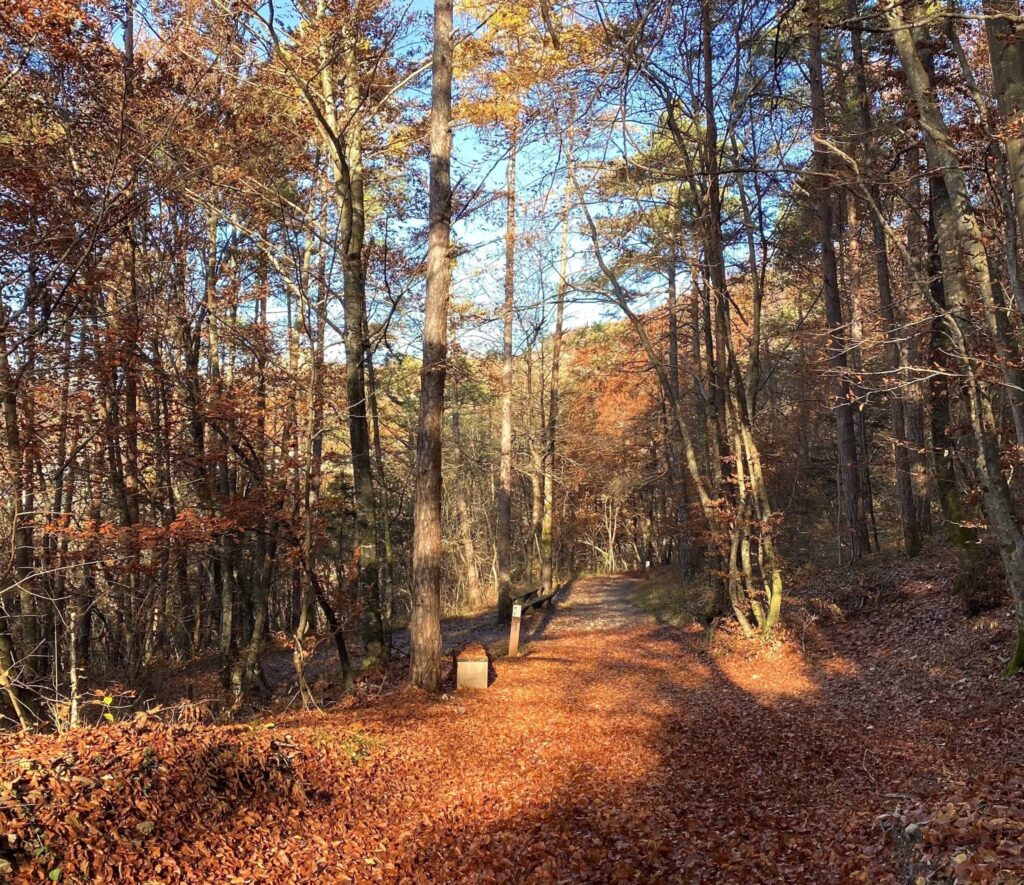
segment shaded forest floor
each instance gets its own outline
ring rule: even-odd
[[[436,701],[404,688],[334,710],[229,726],[162,723],[144,715],[129,723],[86,729],[68,737],[6,737],[0,749],[0,865],[16,880],[104,881],[681,882],[975,881],[1017,882],[1024,876],[1024,684],[998,675],[1010,643],[1006,608],[967,620],[947,590],[947,562],[938,555],[914,563],[894,560],[855,575],[820,572],[798,575],[784,638],[768,647],[741,642],[728,631],[661,625],[633,605],[638,583],[622,577],[577,581],[555,609],[532,622],[526,655],[516,660],[497,659],[493,684],[486,692],[449,694]]]

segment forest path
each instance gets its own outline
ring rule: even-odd
[[[632,599],[638,580],[620,575],[576,579],[558,592],[551,606],[528,611],[522,621],[520,646],[558,637],[569,632],[615,629],[647,623],[654,624],[653,619],[637,607]],[[482,612],[443,620],[441,626],[444,657],[470,642],[482,643],[496,657],[507,654],[510,625],[498,623],[493,607]],[[402,655],[409,652],[409,635],[406,629],[396,630],[393,639],[395,650]]]
[[[861,667],[838,648],[813,661],[791,644],[766,654],[709,655],[703,629],[660,627],[631,603],[636,581],[621,577],[579,579],[550,613],[543,612],[530,621],[523,657],[494,659],[494,679],[488,691],[448,693],[438,704],[408,689],[353,712],[351,719],[372,748],[369,762],[353,767],[342,790],[344,801],[316,811],[315,825],[338,850],[311,853],[302,825],[290,825],[289,857],[305,856],[304,875],[360,881],[485,882],[830,882],[865,874],[870,881],[893,881],[900,872],[894,851],[882,847],[878,817],[893,809],[896,798],[932,788],[950,770],[935,752],[934,727],[948,726],[946,715],[901,691],[884,693],[868,670],[889,655],[860,652]],[[337,734],[346,719],[335,714],[304,730]],[[445,629],[446,648],[473,636]],[[929,682],[917,681],[917,692],[927,694]]]
[[[632,602],[632,596],[639,579],[618,575],[576,579],[557,593],[552,605],[528,611],[522,621],[520,646],[524,654],[529,645],[570,632],[613,629],[655,622]],[[485,646],[493,658],[503,658],[507,654],[510,630],[509,625],[498,622],[495,608],[491,606],[476,613],[443,619],[441,623],[443,658],[450,667],[453,652],[470,643],[479,643]],[[297,699],[292,652],[286,648],[273,648],[264,653],[262,665],[265,677],[276,690],[288,692]],[[322,636],[307,667],[307,676],[313,681],[320,680],[337,688],[338,681],[337,658],[333,642]],[[410,643],[408,628],[394,630],[392,641],[395,655],[400,660],[409,655]],[[348,633],[347,637],[351,653],[358,660],[361,647],[358,635]],[[454,673],[447,673],[450,682]]]
[[[793,640],[776,647],[735,646],[726,654],[709,652],[703,629],[659,626],[636,609],[630,598],[636,582],[618,577],[580,579],[550,613],[537,617],[523,657],[495,659],[491,687],[430,697],[409,687],[323,712],[303,712],[241,726],[164,727],[157,724],[85,730],[64,740],[10,746],[0,779],[53,783],[31,822],[46,827],[48,849],[70,869],[110,881],[510,883],[557,882],[913,882],[908,850],[883,841],[881,817],[912,806],[942,808],[955,841],[929,849],[957,855],[986,814],[988,845],[1002,838],[1008,858],[1024,840],[1011,832],[1024,781],[1024,704],[1012,683],[993,683],[994,659],[985,632],[950,627],[953,600],[932,589],[901,598],[899,618],[883,607],[852,621],[809,651]],[[977,783],[1003,791],[999,802],[948,804]],[[81,836],[81,826],[103,837],[103,852]],[[32,880],[45,879],[47,854]],[[22,761],[36,754],[42,765],[26,768]]]
[[[586,632],[619,629],[647,624],[654,625],[654,619],[637,607],[632,597],[640,580],[616,575],[586,578],[574,581],[555,599],[554,616],[549,630],[545,634],[547,638],[555,638],[575,631]]]

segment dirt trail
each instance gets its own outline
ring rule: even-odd
[[[578,581],[552,611],[530,621],[527,654],[516,660],[497,658],[491,688],[430,699],[408,688],[353,709],[279,719],[272,729],[229,732],[293,760],[295,787],[277,799],[234,797],[212,815],[199,802],[167,808],[160,787],[147,788],[145,816],[157,824],[143,841],[131,810],[93,822],[102,810],[78,812],[115,850],[86,855],[93,868],[118,869],[132,881],[406,882],[429,883],[552,882],[897,882],[911,871],[905,856],[883,841],[880,817],[907,803],[938,801],[985,772],[996,786],[1021,784],[1022,708],[1010,693],[994,708],[989,662],[970,672],[951,670],[940,646],[913,642],[935,619],[936,597],[905,600],[897,623],[883,610],[851,626],[840,643],[807,655],[792,641],[771,653],[709,655],[703,630],[660,627],[632,606],[627,578],[596,578]],[[69,858],[79,849],[70,830],[69,847],[51,833],[53,851]],[[977,644],[972,661],[981,659],[985,637],[964,632],[962,642]],[[127,767],[119,750],[118,778],[146,777]],[[92,790],[87,779],[68,791]],[[999,805],[1000,821],[1014,816]],[[449,629],[446,644],[460,638]]]
[[[522,622],[520,642],[525,653],[530,644],[575,631],[603,630],[654,622],[630,601],[637,580],[618,576],[590,578],[571,582],[557,593],[552,605],[528,611]],[[509,625],[498,623],[495,610],[493,606],[478,613],[444,619],[441,624],[444,661],[449,661],[452,652],[471,642],[484,644],[493,657],[505,657],[508,648]],[[277,693],[289,693],[297,700],[292,652],[285,649],[271,649],[265,653],[263,661],[264,676]],[[322,636],[307,667],[308,679],[337,684],[337,658],[333,643]],[[395,630],[392,638],[394,655],[399,659],[408,655],[410,642],[407,628]],[[359,641],[357,636],[348,636],[350,651],[358,658]]]
[[[524,645],[558,637],[570,632],[615,629],[654,622],[631,601],[637,580],[618,576],[577,579],[558,592],[551,606],[528,611],[522,622],[520,642]],[[509,638],[509,625],[498,623],[493,608],[474,615],[447,619],[442,622],[442,645],[446,654],[469,642],[478,642],[488,647],[493,655],[504,656]],[[395,650],[400,654],[408,652],[409,644],[408,630],[397,630],[393,639]]]
[[[394,791],[403,802],[355,803],[350,820],[366,821],[384,813],[401,837],[345,845],[347,858],[325,868],[364,879],[440,882],[763,882],[896,881],[909,871],[896,850],[883,846],[879,818],[908,796],[929,796],[968,771],[972,762],[990,766],[992,749],[950,731],[950,718],[969,714],[934,703],[948,678],[897,635],[891,647],[863,648],[878,634],[869,622],[851,632],[849,648],[835,646],[811,657],[791,644],[765,656],[709,656],[703,630],[660,627],[631,603],[634,580],[616,577],[577,580],[554,608],[528,622],[526,656],[495,661],[496,679],[486,692],[458,694],[439,704],[399,697],[362,713],[359,724],[379,741],[378,771],[385,794]],[[1020,723],[1007,713],[1017,732],[997,738],[1011,749],[1020,736]],[[914,617],[932,617],[927,604],[910,615],[904,629],[915,631]],[[897,691],[885,671],[889,667],[907,676]],[[374,873],[358,866],[361,851],[373,861]],[[465,638],[457,631],[445,630],[446,644]]]
[[[558,597],[555,617],[546,637],[553,638],[576,631],[587,632],[617,629],[655,623],[653,619],[638,608],[631,599],[638,580],[616,576],[590,578],[571,583],[563,595]]]

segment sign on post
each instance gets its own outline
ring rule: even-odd
[[[510,637],[509,644],[509,657],[517,657],[518,653],[522,608],[520,604],[513,605]]]

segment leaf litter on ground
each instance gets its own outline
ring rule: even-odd
[[[245,725],[165,724],[150,716],[56,736],[8,735],[0,745],[0,876],[19,882],[694,882],[1024,882],[1024,707],[1021,682],[998,675],[1013,623],[1007,608],[967,619],[947,589],[942,557],[888,564],[876,573],[814,572],[800,576],[788,607],[789,628],[777,643],[753,647],[726,629],[715,632],[657,625],[629,602],[636,582],[623,578],[584,579],[569,589],[571,603],[548,618],[520,660],[498,659],[489,690],[430,698],[406,687],[343,709],[300,713]]]

